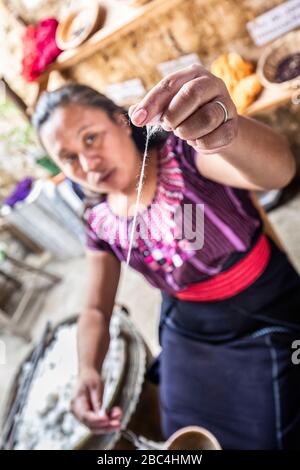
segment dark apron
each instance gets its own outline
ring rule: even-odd
[[[252,286],[230,299],[218,302],[186,302],[163,294],[159,332],[159,337],[162,350],[148,371],[149,378],[159,383],[159,390],[163,431],[166,439],[179,428],[190,425],[197,425],[205,427],[214,434],[224,449],[300,449],[300,366],[292,363],[292,342],[300,338],[300,278],[288,261],[286,256],[271,241],[272,251],[271,260],[266,270]]]

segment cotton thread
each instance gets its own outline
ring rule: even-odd
[[[149,123],[146,127],[146,131],[147,133],[144,153],[142,163],[141,171],[138,184],[134,215],[132,225],[130,237],[129,248],[126,263],[128,267],[130,260],[132,251],[135,232],[137,218],[140,199],[141,194],[144,180],[145,173],[146,161],[148,157],[148,149],[150,140],[153,135],[161,129],[157,124],[153,125]]]

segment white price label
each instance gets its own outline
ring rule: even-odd
[[[259,16],[254,20],[247,23],[247,28],[252,38],[256,45],[261,46],[300,26],[300,0],[289,0],[284,3],[274,8]]]
[[[201,64],[201,62],[199,57],[196,53],[192,53],[180,57],[177,59],[165,62],[158,64],[157,68],[162,76],[163,77],[182,69],[188,66],[196,63]]]
[[[131,101],[137,100],[141,98],[145,95],[146,91],[142,82],[140,79],[132,79],[127,81],[119,83],[108,85],[106,89],[106,93],[111,99],[117,103],[125,103]]]

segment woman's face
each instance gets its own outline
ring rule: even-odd
[[[125,117],[121,114],[116,115],[114,122],[103,110],[74,104],[70,104],[56,109],[48,121],[42,126],[40,136],[45,149],[66,176],[90,190],[101,193],[122,192],[127,193],[135,187],[139,170],[140,160],[139,154],[131,135],[131,129]]]

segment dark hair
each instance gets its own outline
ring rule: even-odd
[[[100,109],[106,112],[109,117],[114,121],[116,113],[121,113],[128,116],[127,112],[124,108],[119,106],[107,97],[91,87],[85,85],[74,83],[69,83],[51,92],[44,92],[38,101],[32,119],[33,126],[39,135],[42,127],[51,117],[53,113],[57,108],[65,106],[69,104],[77,104],[81,106],[85,106]],[[130,119],[128,119],[130,125],[132,129],[132,137],[139,151],[143,153],[145,148],[146,138],[146,133],[145,128],[137,127],[133,125]],[[149,143],[149,149],[162,146],[165,142],[168,134],[163,131],[152,136]]]

